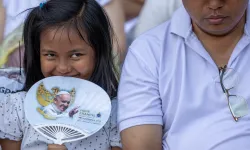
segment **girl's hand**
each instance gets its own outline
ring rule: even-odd
[[[13,141],[5,139],[0,139],[0,144],[1,148],[0,149],[2,148],[2,150],[20,150],[21,148],[21,141]]]
[[[48,146],[48,150],[67,150],[67,149],[64,145],[50,144]]]
[[[111,150],[123,150],[121,148],[117,147],[112,147]]]

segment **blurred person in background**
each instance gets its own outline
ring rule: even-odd
[[[28,11],[24,11],[29,8],[37,6],[43,0],[0,0],[0,12],[1,10],[0,19],[1,23],[0,24],[0,44],[1,42],[0,49],[0,68],[13,67],[19,67],[22,63],[22,61],[20,60],[23,56],[23,51],[24,51],[22,39],[23,22],[26,17]]]
[[[170,19],[174,11],[181,6],[182,2],[182,0],[157,0],[157,2],[154,0],[146,0],[140,13],[137,24],[135,28],[134,38],[138,37],[139,35],[152,28]]]
[[[125,17],[126,22],[125,23],[125,27],[126,38],[127,48],[128,48],[136,37],[148,30],[168,20],[171,16],[175,10],[181,6],[182,2],[181,0],[156,0],[158,1],[150,0],[125,0],[121,1],[123,2]]]
[[[114,30],[115,35],[113,48],[114,56],[117,56],[115,60],[117,65],[120,65],[123,61],[125,57],[126,49],[126,37],[124,28],[125,20],[124,9],[122,5],[124,0],[97,0],[103,7],[107,14],[110,19],[112,25]]]
[[[182,2],[181,0],[157,0],[157,2],[153,0],[123,0],[124,11],[125,15],[126,22],[125,23],[125,29],[127,44],[127,48],[133,41],[133,40],[141,34],[150,29],[168,20],[172,15],[175,10],[181,6]]]
[[[124,7],[125,17],[126,21],[128,21],[137,17],[139,14],[144,4],[145,0],[123,0],[122,2]]]
[[[141,11],[144,4],[145,0],[123,0],[122,3],[123,3],[125,18],[125,22],[126,20],[124,27],[126,35],[126,49],[131,44],[134,39],[135,36],[134,35],[135,28],[138,20],[138,17]]]
[[[0,43],[2,43],[3,38],[4,26],[5,14],[5,10],[3,5],[3,1],[2,3],[3,0],[0,0]]]

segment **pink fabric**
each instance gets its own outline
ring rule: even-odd
[[[9,67],[20,67],[20,56],[18,48],[11,54],[10,53],[8,60],[6,64],[6,68]],[[23,67],[23,63],[24,51],[24,46],[21,46],[20,51],[21,49],[21,67]]]

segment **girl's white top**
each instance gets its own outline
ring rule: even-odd
[[[18,92],[20,93],[10,94],[0,98],[0,139],[8,139],[16,141],[22,141],[21,150],[47,150],[48,144],[52,144],[52,142],[35,131],[28,121],[25,117],[24,106],[24,99],[26,95],[26,92]],[[117,101],[115,98],[112,102],[112,108],[111,115],[105,126],[95,134],[85,139],[78,141],[64,144],[70,150],[108,150],[112,147],[121,147],[121,142],[119,133],[117,127]]]

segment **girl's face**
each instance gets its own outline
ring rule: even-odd
[[[95,53],[92,47],[89,46],[79,35],[75,29],[71,28],[66,28],[63,27],[59,28],[49,28],[41,33],[40,42],[40,54],[41,70],[44,76],[44,77],[57,76],[66,76],[75,77],[83,79],[89,79],[94,71],[95,65]]]

